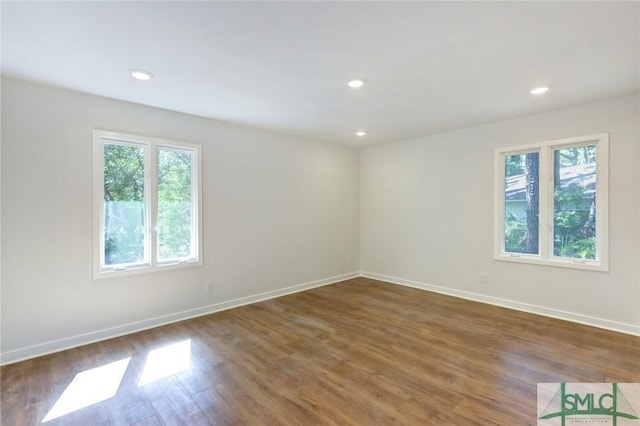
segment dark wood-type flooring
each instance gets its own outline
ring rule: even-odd
[[[359,278],[102,342],[2,367],[2,426],[39,425],[77,374],[131,357],[116,395],[109,399],[44,423],[48,425],[359,425],[536,425],[537,382],[640,382],[640,338],[367,279]],[[137,386],[150,351],[185,340],[190,348],[190,368],[143,386]]]

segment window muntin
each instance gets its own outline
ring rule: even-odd
[[[496,150],[496,213],[495,217],[496,241],[495,259],[599,270],[608,270],[608,135],[602,134]]]
[[[93,130],[94,156],[94,225],[95,231],[94,278],[127,274],[201,263],[201,195],[200,146],[172,141]]]

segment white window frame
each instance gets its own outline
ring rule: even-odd
[[[182,142],[94,129],[92,133],[93,163],[93,224],[94,232],[93,255],[93,279],[127,276],[135,274],[190,267],[202,265],[202,164],[201,145]],[[144,149],[145,185],[145,258],[143,262],[116,267],[105,265],[104,218],[104,146],[107,142],[140,147]],[[157,196],[158,185],[157,178],[157,153],[160,148],[193,152],[192,169],[192,198],[194,205],[193,212],[192,247],[194,255],[189,258],[158,261]]]
[[[534,144],[495,149],[494,161],[494,260],[506,261],[590,270],[607,272],[609,265],[609,182],[609,137],[607,133],[542,142]],[[553,150],[586,145],[596,145],[596,252],[595,259],[578,259],[558,257],[553,255],[553,196],[554,192],[553,171]],[[505,219],[505,156],[534,152],[539,152],[539,254],[532,254],[506,252],[504,244]]]

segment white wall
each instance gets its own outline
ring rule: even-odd
[[[635,333],[640,332],[640,96],[635,95],[507,121],[363,149],[360,153],[350,148],[315,142],[114,100],[3,78],[2,83],[1,263],[2,363],[8,362],[216,310],[354,276],[359,262],[363,274],[404,284]],[[92,281],[91,128],[202,143],[204,159],[204,267]],[[501,262],[492,259],[493,187],[493,152],[495,148],[609,131],[610,135],[610,272],[605,273]],[[203,284],[213,278],[216,292],[206,295]],[[480,271],[489,273],[489,285],[479,285]]]
[[[522,118],[408,140],[364,149],[360,158],[361,172],[361,268],[366,275],[442,292],[634,333],[640,333],[640,96],[633,95]],[[504,262],[493,260],[493,155],[496,148],[604,132],[610,132],[610,272],[606,273]],[[480,272],[489,273],[489,285],[480,285]]]
[[[254,300],[287,292],[292,285],[300,289],[352,276],[358,267],[358,153],[354,149],[320,142],[313,142],[182,114],[39,85],[4,77],[2,81],[2,361],[11,361]],[[91,132],[95,128],[203,144],[204,267],[92,281],[92,229]],[[214,294],[206,294],[203,287],[208,279],[216,282]]]

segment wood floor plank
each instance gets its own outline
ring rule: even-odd
[[[168,377],[142,387],[143,391],[151,403],[158,419],[161,423],[166,425],[185,426],[205,424],[206,416],[195,402],[175,377]]]
[[[527,425],[536,423],[537,382],[640,382],[640,338],[618,333],[363,278],[356,279],[141,332],[2,367],[0,371],[2,412],[1,425],[37,426],[77,374],[128,358],[129,364],[114,396],[46,423],[50,425],[240,425]],[[189,349],[187,367],[146,384],[140,382],[153,354],[177,343]],[[179,361],[170,358],[163,363],[170,367]]]
[[[128,425],[138,423],[155,416],[155,411],[146,393],[141,391],[137,384],[137,380],[139,369],[133,368],[135,366],[130,364],[130,368],[126,372],[116,394],[113,398],[107,400],[103,403],[112,424],[117,425]]]

